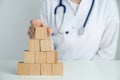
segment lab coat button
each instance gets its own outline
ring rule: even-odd
[[[69,31],[64,32],[67,34],[69,34]]]
[[[51,36],[54,36],[54,33],[52,33]]]

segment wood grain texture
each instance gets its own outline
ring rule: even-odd
[[[52,75],[52,65],[50,64],[41,64],[41,75]]]
[[[25,51],[24,54],[24,63],[35,63],[35,52],[33,52]]]
[[[40,75],[40,64],[32,64],[21,62],[19,62],[18,65],[18,75]]]
[[[46,52],[47,54],[47,63],[54,63],[52,64],[57,63],[58,59],[58,55],[57,51],[50,51]]]
[[[47,39],[48,38],[47,27],[36,27],[35,30],[35,39]]]
[[[46,52],[36,52],[36,63],[46,63],[46,62],[47,58],[46,60],[47,56]]]
[[[34,52],[34,51],[38,51],[39,53],[40,49],[40,40],[29,39],[28,44],[29,51]]]
[[[50,39],[45,39],[47,40],[41,40],[41,51],[52,51],[52,44]]]
[[[62,62],[58,62],[60,63],[52,64],[52,75],[63,75],[63,63]]]
[[[29,75],[40,75],[40,64],[30,64],[29,68],[30,66],[29,70],[30,68],[29,72]]]
[[[19,62],[18,65],[18,75],[29,75],[29,64],[24,64],[24,62]]]

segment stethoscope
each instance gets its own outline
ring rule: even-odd
[[[55,34],[53,31],[52,35],[64,34],[65,33],[60,32],[60,30],[61,30],[64,19],[66,11],[66,7],[63,3],[62,1],[64,0],[60,0],[59,4],[57,5],[54,11],[55,25],[55,26],[57,30],[57,32]],[[93,8],[95,0],[93,0],[89,11],[83,25],[82,28],[80,28],[78,32],[79,32],[78,35],[83,35],[84,33],[85,28],[87,24],[89,18]],[[58,8],[59,8],[62,7],[63,9],[63,17],[61,21],[62,21],[59,28],[57,26],[56,17]],[[65,34],[67,34],[69,34],[69,31],[66,31]]]

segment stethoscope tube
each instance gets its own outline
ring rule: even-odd
[[[95,0],[93,0],[89,11],[87,16],[83,25],[83,28],[85,28],[89,18],[91,13],[94,6]]]
[[[62,0],[60,0],[59,5],[55,8],[54,15],[58,14],[57,13],[57,9],[60,7],[63,7],[64,12],[63,12],[65,15],[66,11],[66,7],[62,2]]]
[[[62,25],[64,20],[64,16],[66,12],[66,7],[63,3],[62,0],[60,0],[59,5],[58,4],[54,11],[54,16],[55,20],[54,18],[55,22],[55,26],[57,30],[57,32],[56,34],[54,33],[51,34],[53,35],[57,35],[57,33],[61,34],[62,34],[60,31]],[[56,17],[58,8],[61,8],[59,7],[63,7],[63,16],[61,24],[59,28],[57,28],[57,26]]]
[[[60,34],[62,34],[60,31],[62,25],[64,20],[64,16],[66,12],[66,7],[63,3],[62,0],[60,0],[59,4],[57,6],[54,11],[55,19],[55,26],[57,30],[57,33],[56,34],[54,32],[53,35],[56,35],[59,33]],[[56,19],[57,11],[59,7],[63,7],[63,17],[60,28],[58,30],[57,28]],[[81,36],[84,32],[84,30],[90,17],[92,10],[94,6],[95,0],[93,0],[89,11],[86,18],[84,23],[80,31],[78,32],[81,32],[77,34],[81,34]],[[70,33],[68,32],[67,30],[66,34]]]

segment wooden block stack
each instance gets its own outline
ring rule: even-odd
[[[63,64],[62,62],[58,62],[58,55],[57,51],[53,51],[52,48],[52,44],[50,39],[49,38],[47,31],[47,27],[36,27],[35,30],[35,39],[29,39],[28,43],[29,49],[24,52],[24,62],[19,62],[18,65],[18,75],[63,75]]]

